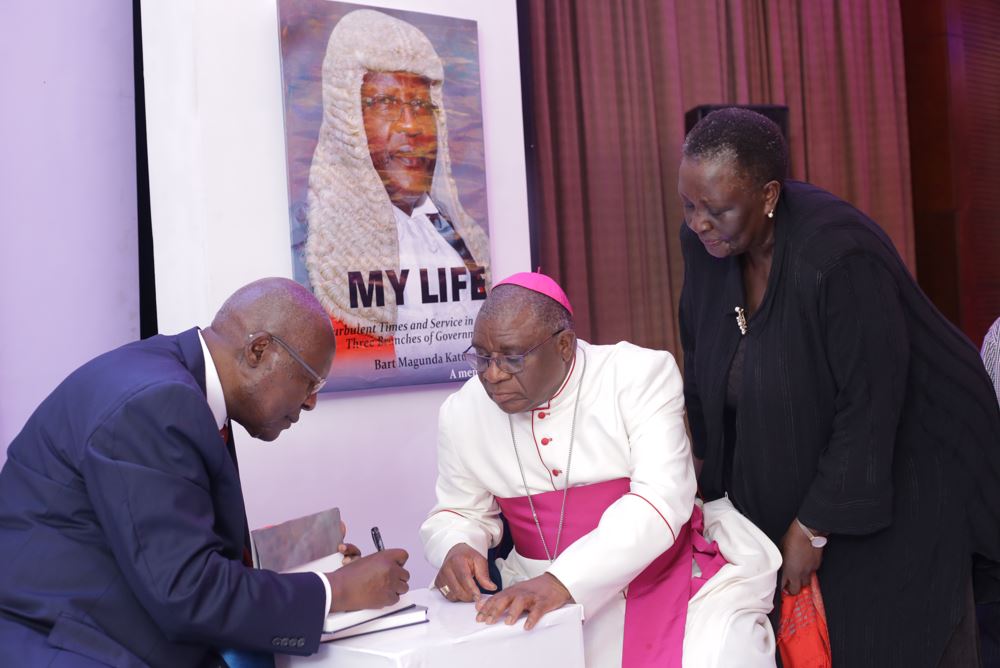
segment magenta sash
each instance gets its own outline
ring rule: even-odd
[[[700,507],[694,506],[691,519],[677,533],[674,544],[656,559],[630,583],[627,589],[622,664],[623,668],[681,667],[688,600],[727,562],[714,542],[708,543],[703,534],[703,517]],[[630,491],[630,479],[620,479],[569,488],[566,498],[566,511],[559,547],[560,552],[577,540],[596,528],[604,511],[613,503]],[[545,559],[546,555],[526,497],[498,498],[496,498],[509,524],[515,548],[520,555],[532,559]],[[554,550],[563,498],[563,491],[552,491],[531,496],[549,551]],[[691,569],[692,557],[701,568],[701,576],[693,579]],[[664,522],[664,531],[673,531]]]

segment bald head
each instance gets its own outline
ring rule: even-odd
[[[243,425],[254,437],[272,441],[281,431],[297,421],[301,410],[311,410],[316,404],[316,385],[329,374],[335,350],[335,337],[329,317],[312,293],[296,282],[283,278],[264,278],[242,287],[227,299],[203,334],[222,382],[229,417]]]
[[[235,335],[240,339],[251,332],[260,331],[280,332],[290,338],[307,337],[311,339],[326,340],[334,345],[334,336],[329,317],[312,293],[297,282],[284,278],[272,277],[260,279],[240,288],[223,303],[212,322],[211,329],[221,335]]]

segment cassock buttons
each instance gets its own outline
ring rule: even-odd
[[[537,416],[539,419],[543,419],[546,417],[546,413],[543,411],[539,411],[541,412],[538,412]]]
[[[547,437],[543,437],[540,442],[543,446],[546,445],[548,445],[551,440],[551,439]]]
[[[552,469],[552,471],[553,475],[558,476],[561,474],[561,470],[559,469]]]

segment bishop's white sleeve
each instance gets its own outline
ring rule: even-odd
[[[458,543],[467,543],[485,557],[489,548],[499,542],[502,531],[502,524],[499,518],[499,508],[492,494],[470,475],[461,457],[456,439],[461,437],[457,432],[457,420],[451,418],[455,411],[453,394],[444,404],[439,414],[438,443],[438,474],[436,486],[437,503],[420,528],[420,535],[428,561],[436,568],[440,568],[449,550]]]
[[[564,550],[547,570],[564,584],[588,617],[623,589],[658,556],[673,545],[677,531],[690,519],[696,488],[691,452],[684,424],[683,386],[679,370],[670,353],[640,349],[626,344],[620,352],[625,358],[616,373],[616,397],[628,437],[630,453],[631,491],[607,508],[596,528]]]

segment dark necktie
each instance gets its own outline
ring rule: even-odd
[[[230,455],[236,464],[235,450],[234,445],[230,438],[230,424],[227,420],[223,427],[219,429],[220,436],[226,445]],[[242,562],[248,567],[253,567],[252,555],[248,546],[244,544],[242,558]],[[247,530],[247,535],[250,535]]]
[[[274,659],[272,654],[245,650],[221,650],[219,654],[225,665],[229,668],[274,668]],[[220,437],[222,438],[235,462],[235,452],[230,436],[230,427],[228,420],[219,431]],[[253,568],[251,552],[244,544],[242,560],[247,567]]]

